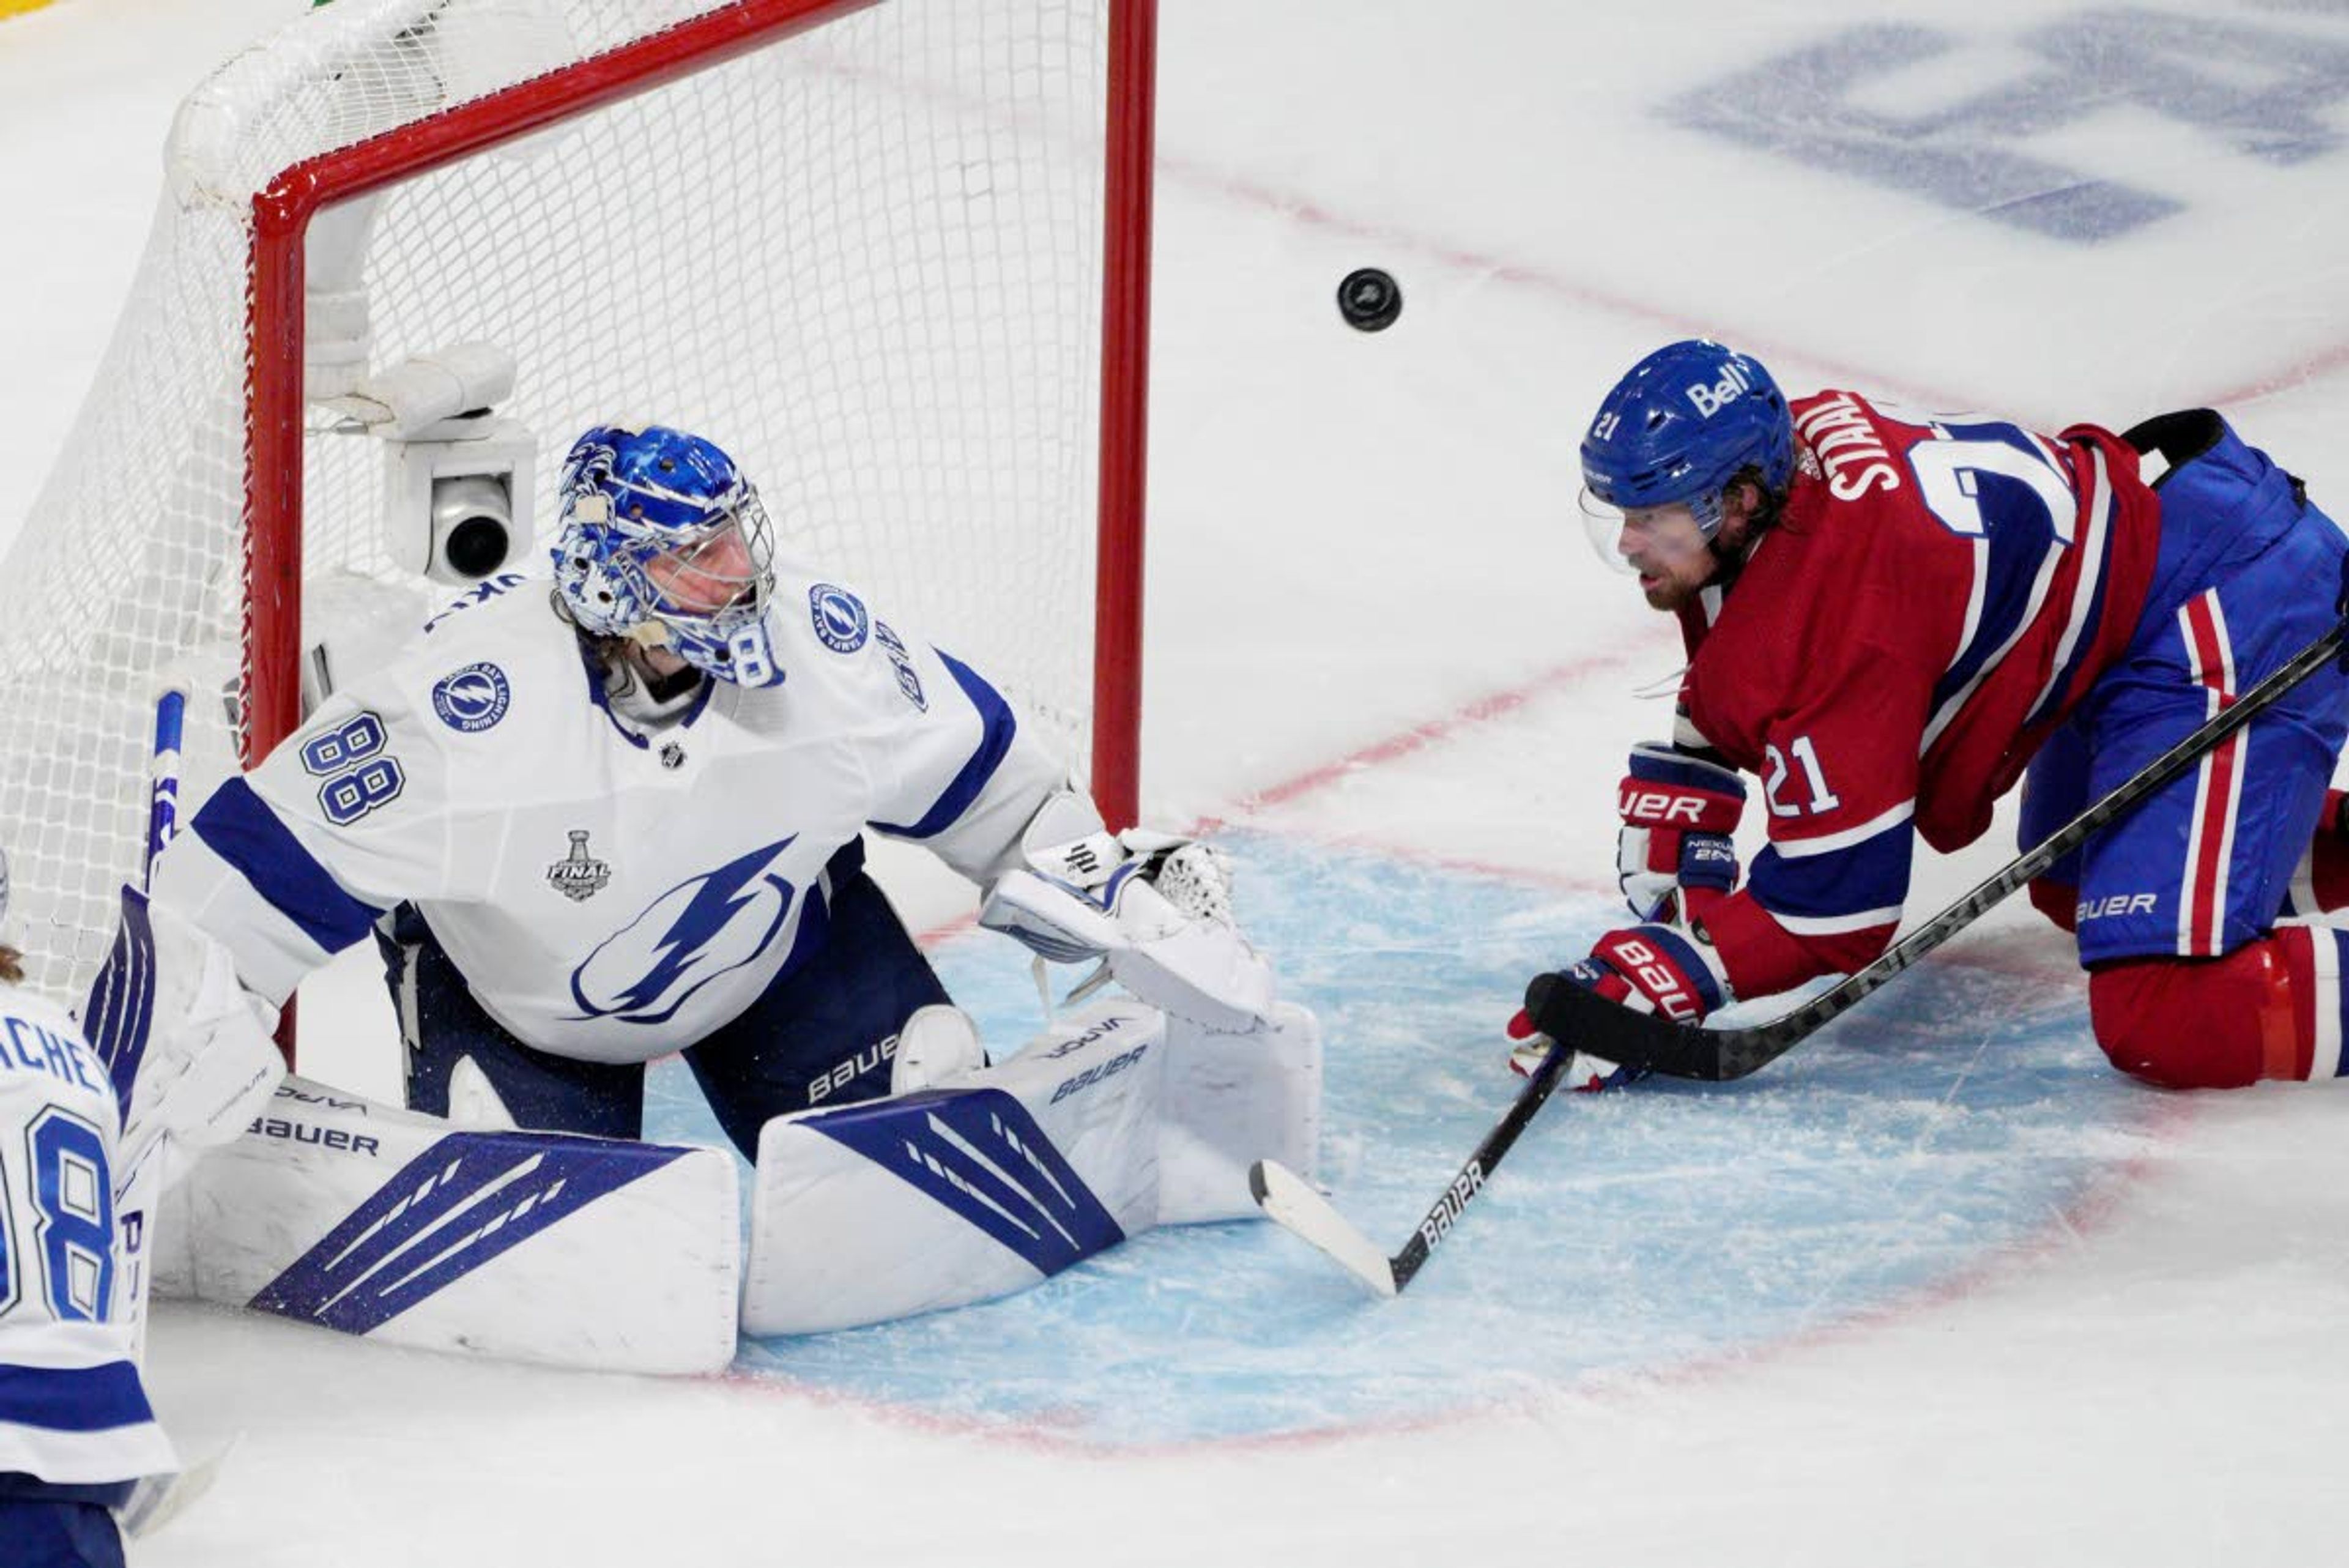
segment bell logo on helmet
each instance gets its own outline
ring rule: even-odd
[[[1723,408],[1729,406],[1752,388],[1743,359],[1732,358],[1725,361],[1719,379],[1709,385],[1700,384],[1688,388],[1687,396],[1702,418],[1709,419]]]

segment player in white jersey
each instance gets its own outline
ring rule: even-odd
[[[976,1042],[938,1023],[946,992],[862,864],[864,828],[918,841],[983,887],[1014,870],[1042,870],[1115,927],[1131,884],[1148,888],[1153,941],[1169,935],[1163,888],[1195,885],[1196,929],[1226,973],[1262,968],[1225,919],[1220,858],[1202,846],[1156,841],[1138,862],[984,677],[886,619],[850,587],[779,564],[758,493],[722,451],[699,437],[657,426],[589,430],[566,459],[554,577],[501,577],[430,621],[391,661],[334,695],[259,768],[215,791],[156,869],[155,906],[222,943],[244,988],[273,1006],[328,956],[376,932],[387,950],[409,1051],[409,1103],[440,1113],[486,1082],[507,1114],[525,1127],[639,1137],[644,1063],[681,1050],[731,1139],[748,1153],[772,1116],[887,1094],[899,1037],[952,1040],[973,1055]],[[1119,971],[1146,1002],[1151,963]]]
[[[136,1333],[119,1246],[115,1194],[122,1112],[106,1064],[64,1011],[23,988],[17,951],[0,936],[0,1561],[14,1568],[119,1568],[124,1557],[111,1510],[126,1501],[133,1480],[177,1469],[173,1451],[153,1418],[136,1364]],[[7,894],[5,859],[0,859],[0,933],[5,933]]]

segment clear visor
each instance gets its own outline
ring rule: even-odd
[[[1623,556],[1622,544],[1627,514],[1619,508],[1605,501],[1585,485],[1579,493],[1578,506],[1586,534],[1600,561],[1613,571],[1627,576],[1637,576],[1638,569]]]

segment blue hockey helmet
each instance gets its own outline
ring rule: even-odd
[[[1793,425],[1786,400],[1764,368],[1757,361],[1708,339],[1689,339],[1667,345],[1645,357],[1619,379],[1603,400],[1580,446],[1585,510],[1594,527],[1609,521],[1619,527],[1623,511],[1685,504],[1708,539],[1720,528],[1723,490],[1748,465],[1757,470],[1765,489],[1783,494],[1795,467]]]
[[[667,648],[698,670],[746,687],[778,684],[783,680],[768,632],[765,615],[774,592],[771,531],[755,489],[724,452],[704,438],[655,424],[639,431],[614,425],[591,428],[571,448],[560,483],[560,532],[552,551],[558,593],[575,624],[595,636],[635,639]]]

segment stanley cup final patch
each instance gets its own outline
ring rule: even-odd
[[[550,885],[574,901],[584,901],[601,890],[610,880],[611,869],[607,862],[591,856],[587,848],[588,830],[568,830],[570,847],[567,856],[548,867],[547,878]]]
[[[812,627],[820,640],[834,652],[844,654],[855,652],[866,643],[870,629],[869,613],[861,600],[847,589],[829,583],[816,583],[808,591]]]

